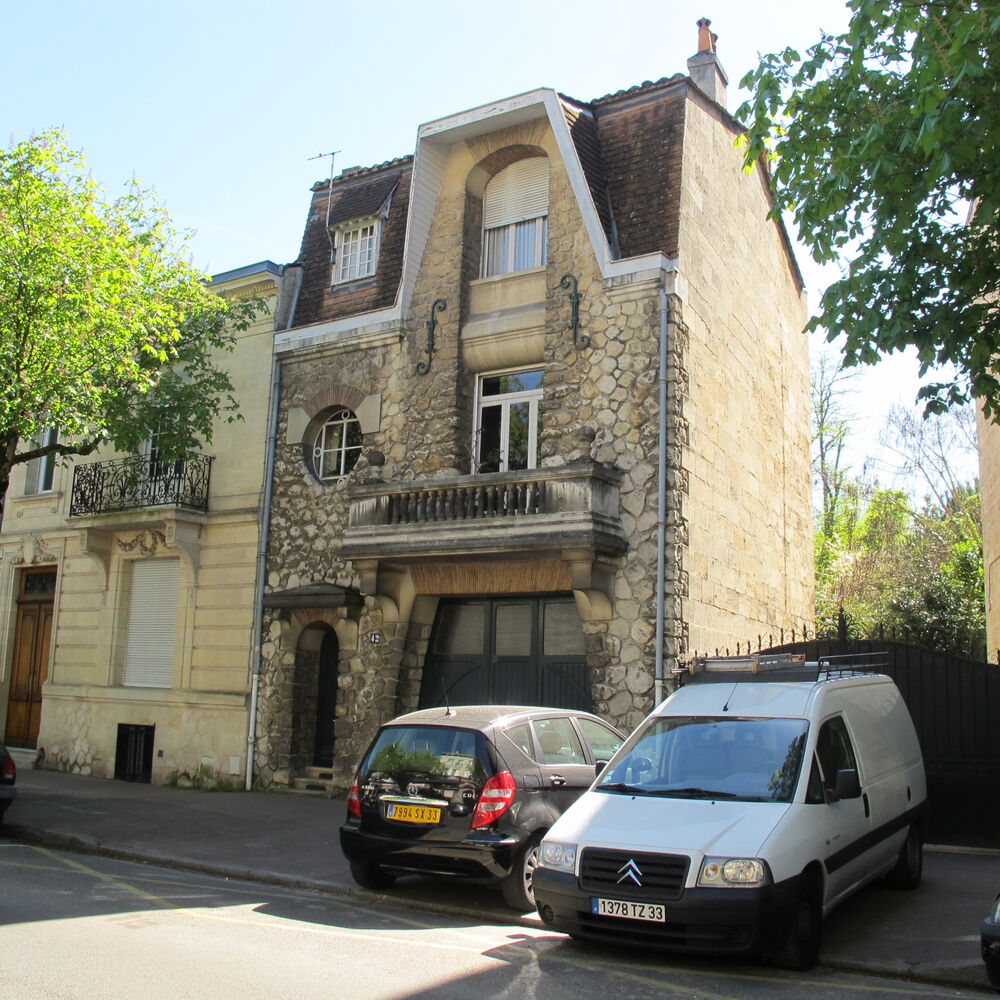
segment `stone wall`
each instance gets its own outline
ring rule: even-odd
[[[769,204],[763,172],[744,173],[733,127],[718,108],[703,98],[688,100],[681,210],[679,266],[688,340],[686,367],[690,386],[685,407],[689,436],[684,459],[689,475],[685,512],[689,538],[687,572],[690,593],[684,605],[691,649],[704,652],[812,621],[813,582],[809,447],[810,413],[805,301],[795,265],[780,228],[766,218]]]
[[[982,497],[982,520],[987,632],[987,659],[994,662],[1000,654],[1000,577],[1000,427],[985,418],[980,408],[977,412],[977,426],[979,455],[980,485]]]

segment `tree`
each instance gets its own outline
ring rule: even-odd
[[[835,501],[817,510],[816,545],[816,604],[817,628],[833,633],[842,613],[852,634],[868,636],[886,628],[918,644],[943,651],[969,652],[985,645],[981,500],[977,482],[962,478],[969,471],[968,457],[975,451],[973,407],[958,408],[922,419],[917,413],[897,407],[890,412],[881,442],[900,459],[896,471],[908,489],[889,489],[855,479],[841,469]],[[827,400],[826,413],[842,413],[844,386],[832,380],[821,364],[814,373],[814,392]]]
[[[749,170],[765,155],[772,165],[773,218],[790,212],[814,260],[824,263],[850,256],[845,275],[827,288],[809,329],[824,328],[830,341],[843,335],[845,365],[875,364],[883,354],[915,346],[923,378],[934,366],[954,366],[957,374],[921,386],[918,395],[930,414],[979,396],[990,416],[1000,413],[1000,103],[1000,7],[986,0],[847,0],[852,15],[847,31],[837,36],[824,33],[802,58],[793,48],[767,55],[741,82],[753,95],[735,114],[747,125],[745,156]],[[969,205],[976,211],[966,225]]]
[[[236,405],[227,373],[217,363],[220,352],[233,349],[233,329],[245,329],[259,304],[250,301],[230,305],[208,288],[206,278],[183,258],[184,246],[152,194],[133,182],[118,200],[105,202],[102,191],[84,172],[83,156],[69,149],[61,133],[51,130],[0,152],[0,504],[6,492],[12,467],[36,458],[87,455],[103,444],[131,452],[156,433],[160,451],[180,460],[210,439],[216,418],[235,419]],[[46,432],[58,427],[58,441]]]
[[[853,415],[845,400],[856,372],[845,370],[828,352],[819,356],[814,364],[811,378],[813,466],[814,484],[819,488],[819,531],[828,536],[832,534],[840,502],[850,487],[851,481],[844,453],[850,434]]]

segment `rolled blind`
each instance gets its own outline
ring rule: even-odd
[[[131,686],[171,688],[177,621],[177,608],[179,589],[179,558],[159,558],[139,560],[132,562],[132,577],[124,675],[124,685]]]
[[[548,191],[549,165],[546,157],[533,157],[517,161],[494,176],[486,187],[483,204],[484,228],[488,229],[546,215],[548,211]]]

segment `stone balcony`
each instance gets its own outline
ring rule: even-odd
[[[403,482],[371,482],[349,486],[350,512],[342,552],[358,569],[363,592],[380,598],[389,618],[404,614],[405,594],[424,581],[430,593],[463,593],[462,581],[480,592],[515,566],[523,567],[515,588],[574,590],[584,617],[603,618],[610,616],[612,563],[628,548],[621,521],[619,490],[622,474],[588,458],[560,467]]]

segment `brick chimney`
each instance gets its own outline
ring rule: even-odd
[[[696,86],[724,108],[726,104],[728,78],[717,57],[716,51],[717,35],[710,31],[711,21],[707,18],[702,18],[697,21],[698,31],[698,53],[687,60],[689,75]]]

